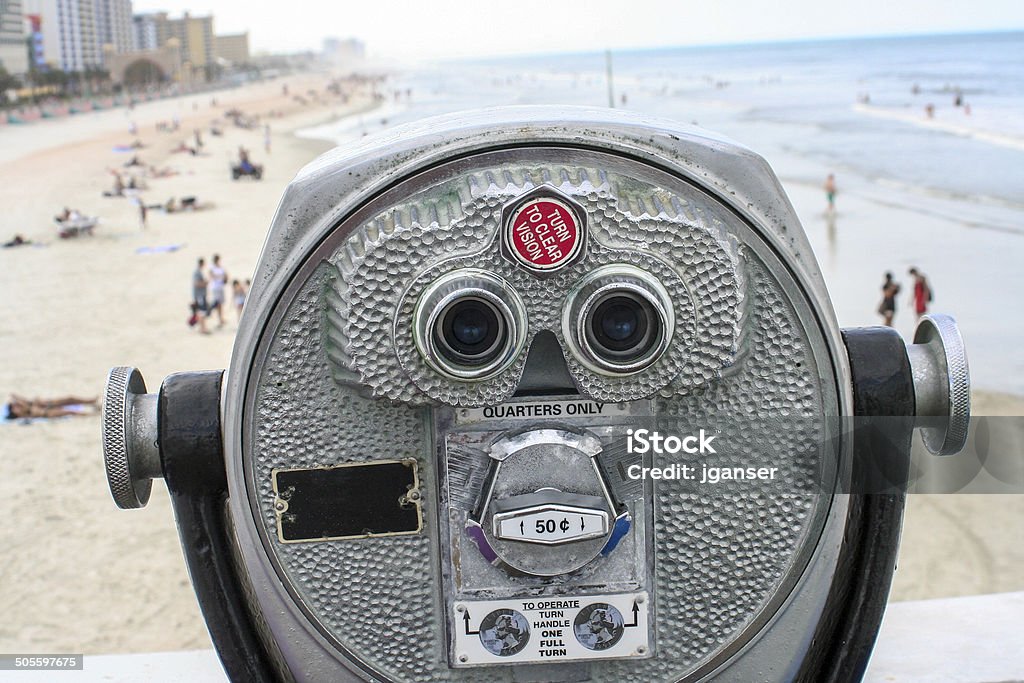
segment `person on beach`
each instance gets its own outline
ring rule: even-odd
[[[111,171],[114,177],[114,183],[113,190],[108,192],[104,192],[102,196],[109,197],[118,197],[123,196],[125,187],[122,175],[116,171]]]
[[[204,267],[205,263],[204,259],[199,258],[197,262],[197,266],[192,276],[192,299],[193,319],[199,326],[200,333],[205,334],[209,334],[205,320],[208,315],[207,296],[207,288],[208,282],[204,273]]]
[[[269,124],[264,125],[264,142],[265,152],[269,154],[271,151],[271,132]]]
[[[896,298],[901,288],[898,282],[894,281],[892,272],[885,272],[885,280],[882,287],[883,298],[879,307],[878,312],[883,318],[885,326],[892,327],[896,304]]]
[[[912,297],[915,313],[918,319],[927,312],[928,305],[932,300],[932,292],[926,277],[915,267],[911,267],[908,272],[914,279],[914,285]]]
[[[218,319],[218,328],[224,326],[223,306],[225,298],[225,291],[227,279],[227,274],[220,264],[220,258],[218,254],[214,254],[212,258],[212,263],[210,269],[210,274],[211,312],[216,311]]]
[[[829,173],[823,186],[825,191],[828,205],[827,212],[832,214],[835,210],[835,197],[837,190],[834,174]]]
[[[9,241],[3,244],[3,248],[11,248],[19,246],[28,245],[32,244],[31,240],[26,239],[23,235],[19,234],[15,234],[13,238]]]
[[[246,289],[239,280],[235,279],[232,283],[233,297],[233,302],[236,308],[238,319],[240,320],[246,299],[247,295]]]
[[[49,418],[73,415],[83,415],[97,412],[99,407],[98,402],[98,397],[88,398],[69,396],[52,399],[35,398],[31,399],[12,394],[9,401],[4,407],[3,419],[42,418]]]
[[[153,165],[150,165],[148,171],[148,175],[153,178],[165,178],[174,176],[179,173],[170,167],[164,167],[159,169]]]
[[[148,211],[145,202],[141,198],[137,198],[139,213],[140,229],[144,231],[147,227],[147,215]]]
[[[249,151],[244,147],[239,145],[238,151],[239,167],[246,173],[251,173],[254,169],[249,157]]]
[[[59,224],[64,225],[69,223],[73,224],[84,220],[85,216],[78,210],[65,207],[61,213],[56,215],[53,219]]]

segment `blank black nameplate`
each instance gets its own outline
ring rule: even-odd
[[[355,539],[420,533],[422,525],[417,464],[415,460],[389,460],[305,469],[277,469],[272,471],[279,540],[285,543]]]

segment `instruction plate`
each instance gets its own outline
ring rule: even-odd
[[[582,596],[540,597],[487,601],[461,601],[453,603],[450,618],[455,633],[452,663],[455,667],[489,664],[546,663],[593,659],[644,658],[650,656],[649,599],[646,592]]]

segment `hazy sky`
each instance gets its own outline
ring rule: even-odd
[[[165,10],[176,15],[187,9],[194,14],[214,14],[217,33],[249,31],[252,50],[289,51],[319,48],[324,36],[357,37],[365,42],[369,56],[408,59],[651,47],[866,35],[1024,29],[1024,0],[817,0],[544,0],[482,1],[478,0],[364,0],[267,2],[258,0],[133,0],[135,12]]]

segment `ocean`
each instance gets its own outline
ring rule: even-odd
[[[793,202],[810,237],[843,325],[877,324],[877,295],[883,271],[893,270],[909,292],[908,266],[916,265],[928,274],[936,292],[935,309],[956,315],[968,340],[975,383],[984,388],[1024,393],[1024,327],[1017,298],[1024,290],[1024,137],[1024,32],[1009,32],[618,51],[611,52],[614,106],[697,125],[727,136],[753,149],[771,164]],[[604,51],[438,63],[398,73],[380,87],[387,103],[376,111],[302,132],[344,143],[371,131],[431,115],[479,107],[520,104],[610,105]],[[825,217],[821,185],[828,173],[835,173],[839,189],[836,215]],[[905,303],[896,325],[906,337],[912,334],[914,320]]]

